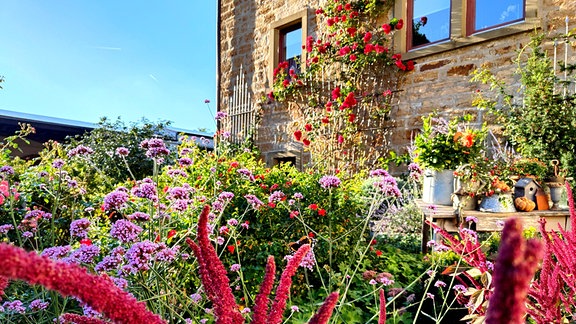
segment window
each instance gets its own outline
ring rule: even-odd
[[[304,43],[307,36],[307,21],[308,23],[307,9],[301,11],[279,20],[271,24],[270,33],[271,43],[269,59],[268,61],[269,65],[268,74],[269,82],[273,83],[273,70],[277,67],[279,63],[285,61],[289,63],[289,67],[294,69],[296,73],[301,72],[298,62],[305,62],[306,58],[306,52],[301,48]]]
[[[538,0],[409,0],[405,1],[396,1],[394,10],[396,18],[406,17],[405,21],[409,22],[406,27],[395,34],[395,43],[398,50],[404,53],[403,58],[412,59],[481,42],[522,32],[530,31],[541,26],[541,22],[538,18]]]
[[[467,21],[467,31],[468,35],[516,22],[523,21],[525,16],[525,5],[524,0],[468,0]]]
[[[300,21],[297,24],[284,28],[279,31],[279,55],[278,62],[288,62],[289,70],[294,68],[294,72],[298,73],[300,72],[299,65],[301,60],[302,48],[302,27]]]
[[[451,9],[450,0],[439,0],[435,1],[423,0],[414,0],[409,2],[409,7],[408,11],[411,13],[412,23],[409,27],[408,35],[410,48],[415,48],[419,46],[427,45],[447,40],[450,38],[450,13]]]

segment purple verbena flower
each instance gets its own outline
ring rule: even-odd
[[[222,111],[218,111],[215,116],[215,120],[221,120],[227,117],[229,115],[226,112]]]
[[[114,191],[108,194],[104,197],[104,202],[103,206],[104,210],[120,209],[124,208],[127,202],[128,202],[129,196],[127,192],[119,188]]]
[[[269,197],[269,202],[278,202],[282,201],[286,199],[286,195],[281,191],[274,191]]]
[[[127,220],[122,219],[117,221],[111,226],[110,235],[115,238],[119,240],[123,243],[135,242],[138,238],[138,235],[142,232],[142,228]]]
[[[145,241],[134,243],[126,253],[125,257],[129,264],[129,270],[133,273],[140,271],[147,271],[150,267],[150,262],[157,248],[157,244],[153,243],[149,240],[145,240]]]
[[[120,156],[125,156],[129,155],[130,152],[128,148],[122,147],[118,147],[116,150],[116,154]]]
[[[61,159],[55,159],[52,164],[53,167],[57,169],[61,169],[64,166],[65,162],[65,161]],[[40,175],[41,177],[43,176],[42,171]]]
[[[254,195],[252,194],[248,194],[243,197],[246,198],[249,204],[251,204],[253,208],[257,210],[262,206],[265,204]]]
[[[5,225],[0,225],[0,235],[7,234],[8,231],[14,229],[14,226],[10,224],[3,224]]]
[[[84,155],[85,156],[93,154],[94,152],[92,148],[82,145],[78,145],[78,146],[68,151],[67,155],[69,156],[67,157],[72,157],[80,155]]]
[[[79,248],[71,253],[70,256],[73,259],[80,261],[80,262],[89,264],[93,262],[96,257],[99,256],[100,252],[100,247],[96,245],[88,245],[82,244]]]
[[[151,200],[155,202],[158,200],[158,197],[155,183],[150,179],[146,178],[142,180],[137,182],[137,186],[133,187],[131,191],[134,196]]]
[[[56,246],[47,248],[42,251],[41,256],[45,256],[51,259],[56,260],[60,259],[66,256],[67,256],[71,249],[72,248],[68,245],[66,246]]]
[[[28,306],[31,311],[37,311],[46,309],[49,305],[49,302],[46,302],[40,299],[36,299],[31,302],[30,302],[29,306]]]
[[[0,173],[4,173],[8,175],[13,175],[15,171],[14,171],[13,167],[5,165],[5,166],[0,167]]]
[[[146,153],[145,153],[147,157],[152,158],[157,158],[168,155],[170,152],[166,147],[166,146],[163,140],[158,138],[152,138],[143,141],[140,143],[140,147],[147,150]]]
[[[80,218],[82,219],[75,220],[71,222],[70,227],[70,232],[71,236],[82,238],[87,238],[88,233],[88,229],[90,225],[90,221],[86,218]]]
[[[146,214],[147,213],[136,211],[138,212],[135,212],[126,216],[127,219],[133,221],[149,221],[150,219],[150,215]]]
[[[341,183],[341,181],[338,177],[329,175],[325,176],[323,176],[319,181],[319,182],[323,189],[334,188],[339,187]]]

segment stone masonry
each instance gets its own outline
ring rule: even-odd
[[[535,2],[536,10],[535,24],[524,30],[446,50],[410,57],[416,61],[415,70],[407,74],[391,116],[394,122],[394,128],[391,140],[392,149],[402,153],[409,144],[411,139],[421,126],[421,116],[436,110],[447,116],[451,114],[475,110],[470,101],[479,84],[470,83],[470,72],[486,64],[499,76],[514,82],[511,78],[516,67],[512,62],[517,56],[517,51],[527,44],[535,29],[551,33],[563,32],[565,16],[570,18],[572,29],[576,23],[576,2],[565,0],[526,0]],[[294,142],[287,128],[291,118],[284,106],[268,102],[265,95],[270,89],[270,71],[275,67],[270,65],[269,52],[273,42],[270,36],[271,24],[307,8],[308,18],[308,35],[316,36],[317,24],[315,13],[319,0],[286,0],[222,0],[220,38],[220,110],[227,110],[225,98],[231,95],[231,87],[242,65],[252,97],[259,112],[259,120],[255,142],[262,152],[262,156],[269,164],[273,164],[273,157],[294,156],[299,164],[307,162],[306,155],[300,143]],[[395,14],[400,18],[406,15]]]

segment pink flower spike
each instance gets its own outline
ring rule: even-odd
[[[276,292],[276,297],[271,307],[271,311],[267,319],[267,324],[278,324],[282,322],[283,313],[285,309],[287,299],[290,291],[290,287],[292,283],[292,277],[296,272],[303,258],[310,251],[310,245],[306,244],[300,247],[289,261],[281,276]]]
[[[213,291],[208,292],[208,296],[214,305],[214,312],[218,323],[232,323],[237,324],[244,323],[244,319],[235,301],[230,287],[226,269],[218,257],[216,252],[209,239],[208,234],[208,216],[210,213],[210,206],[206,205],[199,216],[197,234],[197,245],[188,238],[187,242],[194,252],[199,261],[201,278],[205,289]]]
[[[380,289],[379,294],[379,300],[380,304],[379,311],[379,315],[378,324],[385,324],[386,320],[386,301],[383,289]]]
[[[144,303],[138,301],[128,293],[115,286],[113,282],[106,276],[98,276],[87,273],[86,269],[77,265],[54,261],[46,257],[39,256],[34,252],[27,252],[20,248],[3,243],[0,247],[0,259],[2,263],[0,270],[0,275],[9,279],[20,279],[33,285],[37,284],[58,292],[64,296],[75,296],[98,312],[103,314],[115,323],[166,323],[159,316],[148,311]]]
[[[271,293],[275,279],[275,272],[276,268],[273,256],[269,256],[264,276],[258,295],[256,296],[253,317],[251,324],[265,324],[266,318],[268,311],[269,294]]]
[[[2,299],[2,295],[4,295],[4,292],[6,288],[7,288],[9,284],[8,279],[2,276],[0,276],[0,302]]]
[[[311,319],[307,324],[323,324],[328,323],[333,311],[334,307],[335,307],[339,297],[339,292],[333,292],[326,298],[323,304],[317,312]]]
[[[490,299],[490,304],[488,308],[485,320],[487,324],[497,324],[501,323],[520,324],[525,322],[526,306],[527,296],[530,284],[542,255],[543,249],[540,241],[532,240],[526,241],[522,235],[522,225],[521,221],[515,218],[511,218],[506,221],[502,234],[501,243],[498,252],[493,278],[494,288],[494,292]]]

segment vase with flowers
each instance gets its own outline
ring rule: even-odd
[[[424,202],[441,205],[452,205],[451,197],[454,190],[454,171],[461,165],[472,163],[482,158],[485,137],[487,133],[485,125],[475,126],[473,122],[473,115],[467,115],[455,117],[448,120],[435,114],[431,114],[422,118],[423,122],[422,131],[414,140],[414,152],[415,162],[425,169],[424,178],[423,198]]]

